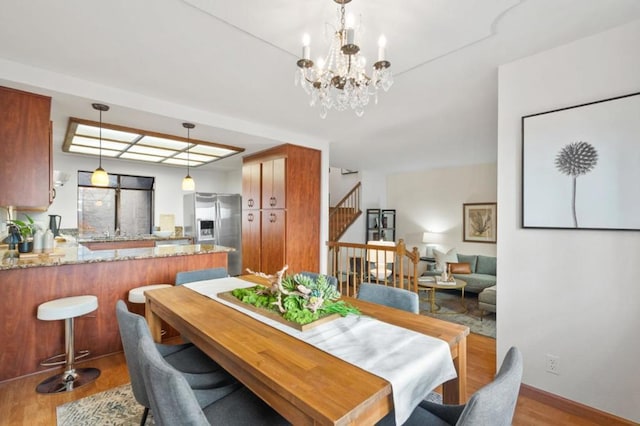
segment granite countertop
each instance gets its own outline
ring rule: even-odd
[[[91,250],[78,243],[64,242],[66,243],[57,243],[53,253],[31,254],[26,257],[15,259],[5,258],[7,248],[0,248],[0,270],[17,269],[24,268],[102,262],[177,256],[233,251],[235,249],[223,246],[206,244],[178,245],[166,245],[154,247],[101,250]]]
[[[135,241],[146,241],[151,240],[156,241],[181,240],[190,239],[193,237],[185,236],[173,236],[163,237],[155,235],[149,234],[142,234],[144,235],[128,236],[113,236],[105,237],[107,236],[83,237],[78,237],[77,240],[79,243],[94,242],[112,242]]]

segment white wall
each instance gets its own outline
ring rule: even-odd
[[[498,271],[499,281],[497,327],[498,359],[502,359],[510,345],[517,345],[525,355],[523,383],[640,423],[640,340],[636,337],[640,326],[640,233],[619,231],[539,230],[521,228],[521,116],[608,98],[640,91],[640,20],[630,24],[502,66],[499,72],[498,184]],[[544,372],[546,353],[560,358],[560,376]]]
[[[361,173],[359,172],[348,174],[342,174],[340,168],[330,167],[329,170],[329,205],[333,207],[359,182],[361,181]]]
[[[403,238],[408,247],[418,247],[421,254],[425,256],[426,246],[422,242],[423,232],[428,231],[440,233],[440,249],[456,248],[457,253],[472,254],[496,255],[496,244],[463,242],[463,203],[484,202],[496,202],[497,192],[496,164],[484,164],[428,170],[424,171],[391,175],[387,179],[388,205],[397,210],[397,238]]]

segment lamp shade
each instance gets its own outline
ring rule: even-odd
[[[93,173],[91,177],[91,183],[94,187],[95,186],[105,187],[109,185],[109,178],[107,173],[102,167],[98,167]]]
[[[188,175],[183,178],[182,185],[182,190],[185,191],[194,191],[195,189],[195,182],[193,178],[189,175]]]

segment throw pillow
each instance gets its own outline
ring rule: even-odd
[[[436,270],[441,272],[445,270],[447,262],[456,263],[458,262],[458,258],[457,253],[455,248],[453,248],[446,252],[447,253],[434,249],[433,251],[436,262]]]
[[[476,255],[470,255],[458,254],[458,262],[463,263],[469,263],[470,265],[471,273],[475,273],[476,272],[477,264],[477,260],[478,256]]]
[[[470,264],[465,262],[459,263],[455,263],[447,262],[447,267],[451,274],[471,274],[471,268]]]
[[[476,269],[476,273],[491,275],[496,275],[497,265],[497,258],[495,257],[479,255]]]

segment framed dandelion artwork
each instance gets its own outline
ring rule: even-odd
[[[640,92],[522,117],[522,228],[528,228],[635,230],[640,230]]]
[[[470,242],[496,243],[497,231],[497,203],[465,203],[463,206],[463,241]]]

